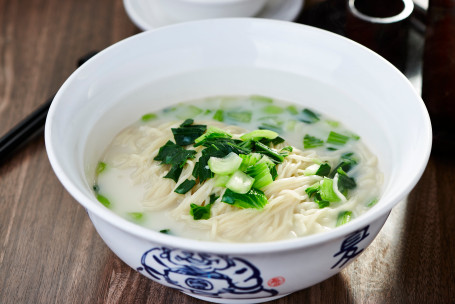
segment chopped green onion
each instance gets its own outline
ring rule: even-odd
[[[255,179],[251,177],[245,173],[240,171],[236,171],[230,178],[226,184],[226,188],[227,188],[235,192],[240,194],[244,194],[248,192],[251,188],[255,180]]]
[[[336,145],[342,145],[346,144],[349,139],[349,136],[347,136],[331,131],[327,139],[327,143],[333,144]]]
[[[352,212],[350,211],[342,211],[344,212],[339,213],[336,224],[337,227],[345,224],[352,220]]]
[[[104,196],[100,194],[97,194],[96,197],[99,202],[104,205],[104,206],[109,208],[111,204],[111,202]]]
[[[274,138],[278,137],[278,133],[275,132],[270,130],[256,130],[243,134],[244,135],[240,136],[240,139],[244,141],[249,140],[253,140],[257,141],[263,138],[270,139],[276,139]]]
[[[184,194],[191,190],[194,186],[196,183],[196,181],[195,180],[191,180],[187,179],[181,183],[174,191],[175,192],[179,194]]]
[[[169,229],[163,229],[159,231],[160,233],[167,234],[171,234],[171,230]]]
[[[324,145],[324,144],[323,140],[313,136],[311,136],[308,134],[307,133],[304,137],[303,142],[305,150],[306,149],[316,148]]]
[[[233,173],[238,170],[241,164],[243,159],[240,156],[233,152],[231,152],[226,156],[222,158],[212,157],[210,157],[208,161],[208,165],[211,171],[216,174],[224,175],[228,175]]]

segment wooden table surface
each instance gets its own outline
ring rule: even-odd
[[[99,237],[84,210],[64,189],[52,171],[45,151],[43,133],[39,134],[0,164],[0,303],[205,303],[153,282],[131,269],[115,256]],[[455,303],[455,159],[446,153],[432,154],[421,180],[406,200],[395,207],[380,234],[358,259],[338,274],[321,283],[272,302],[275,303]],[[75,68],[77,59],[91,50],[100,50],[122,39],[140,32],[126,16],[121,0],[0,0],[0,135],[5,133],[54,93]],[[442,90],[453,97],[455,83],[448,83]],[[309,13],[304,11],[299,21],[310,23],[314,21]],[[420,92],[422,83],[417,76],[416,90]],[[450,62],[439,68],[454,68]],[[426,94],[431,98],[431,88],[426,87]],[[414,57],[423,53],[421,49],[414,52]],[[423,86],[428,80],[423,76]]]

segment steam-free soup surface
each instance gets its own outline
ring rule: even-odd
[[[94,192],[100,202],[124,218],[154,230],[187,238],[225,242],[260,242],[295,238],[326,231],[347,223],[368,210],[379,198],[383,175],[378,171],[377,160],[354,131],[348,130],[336,119],[324,116],[316,110],[261,96],[237,96],[233,97],[215,97],[185,102],[154,113],[146,113],[130,126],[118,134],[106,150],[98,165],[94,185]]]

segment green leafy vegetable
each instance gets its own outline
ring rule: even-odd
[[[214,157],[210,157],[208,161],[208,165],[211,171],[216,174],[227,175],[231,174],[238,170],[243,160],[240,156],[233,152],[230,152],[228,155],[222,158]]]
[[[320,193],[316,193],[314,197],[315,204],[316,203],[317,203],[319,208],[321,209],[326,207],[330,206],[330,202],[322,199]]]
[[[226,189],[226,190],[221,200],[222,202],[241,208],[249,208],[262,209],[267,203],[267,199],[265,195],[262,191],[253,188],[245,194],[240,194],[230,190],[231,189]]]
[[[159,231],[160,233],[167,234],[171,234],[171,230],[169,229],[163,229]]]
[[[273,99],[272,98],[258,95],[253,95],[249,97],[250,100],[254,102],[267,104],[272,103],[273,103]]]
[[[324,145],[324,141],[316,137],[306,134],[304,137],[303,142],[305,150],[306,149],[316,148]]]
[[[106,168],[107,167],[106,163],[102,162],[98,162],[95,172],[96,176],[103,172]]]
[[[278,138],[278,133],[270,130],[256,130],[243,134],[244,135],[240,136],[240,139],[244,141],[249,140],[253,140],[258,141],[264,138],[266,139],[270,139],[271,140],[276,138],[277,136]]]
[[[216,127],[208,127],[207,131],[203,134],[194,140],[195,145],[193,146],[198,146],[202,144],[205,141],[209,139],[213,139],[220,138],[227,139],[232,138],[232,134],[221,129]]]
[[[298,113],[298,111],[296,107],[292,105],[290,107],[289,105],[286,109],[289,113],[293,115],[297,115]]]
[[[261,158],[262,157],[261,154],[257,153],[253,153],[249,154],[242,154],[238,155],[242,158],[242,162],[239,168],[240,171],[244,171],[249,167],[255,165]]]
[[[183,167],[187,160],[195,157],[196,151],[194,150],[189,150],[185,149],[179,145],[177,145],[171,141],[168,141],[165,145],[160,148],[158,154],[153,160],[159,161],[163,164],[168,164],[172,166],[165,178],[170,178],[177,182],[178,179],[183,169]]]
[[[135,221],[139,221],[143,219],[143,213],[139,212],[130,212],[129,211],[128,216]]]
[[[218,121],[223,122],[224,120],[224,111],[222,110],[217,110],[213,116],[213,119]]]
[[[157,114],[153,113],[146,113],[148,114],[144,114],[141,118],[142,121],[145,122],[156,119],[158,117]]]
[[[318,169],[315,173],[315,175],[322,176],[328,176],[330,173],[331,168],[329,164],[325,163],[324,163],[320,165]]]
[[[234,121],[240,122],[247,123],[251,121],[252,115],[251,111],[229,111],[225,113],[227,118]]]
[[[194,141],[202,135],[206,131],[207,127],[206,125],[194,125],[191,123],[195,122],[191,119],[187,119],[181,124],[179,128],[173,128],[171,129],[174,136],[175,141],[177,145],[182,146],[186,146],[194,143]]]
[[[196,151],[194,150],[189,150],[185,149],[179,145],[177,145],[171,141],[168,141],[165,145],[160,148],[158,154],[153,160],[160,161],[164,164],[178,165],[182,165],[188,160],[186,159],[194,158]]]
[[[375,198],[371,200],[367,203],[367,207],[371,207],[375,205],[378,201],[378,200],[379,199]]]
[[[209,203],[203,206],[202,205],[200,206],[194,203],[190,205],[190,215],[192,215],[194,220],[209,219],[211,215],[211,208],[212,206],[218,198],[215,194],[211,194],[210,196]]]
[[[340,200],[340,199],[337,195],[333,189],[333,180],[334,179],[324,178],[322,183],[321,186],[320,193],[322,201],[323,200],[331,202],[336,202]]]
[[[269,114],[280,114],[284,112],[284,109],[281,107],[273,105],[268,105],[262,109],[263,112]]]
[[[258,128],[261,130],[268,130],[273,131],[277,133],[281,133],[283,132],[282,128],[276,125],[275,125],[268,123],[262,123]]]
[[[202,109],[193,105],[182,107],[182,105],[180,105],[180,110],[178,114],[177,115],[176,114],[177,118],[182,119],[193,118],[200,114],[204,112]]]
[[[104,205],[104,206],[109,208],[111,206],[111,202],[104,196],[100,194],[97,194],[96,197],[99,202]]]
[[[194,220],[206,220],[210,218],[211,214],[211,209],[212,205],[211,203],[204,206],[200,206],[196,204],[192,203],[190,206],[190,215],[192,215]]]
[[[314,184],[313,185],[306,188],[305,191],[307,193],[310,198],[314,195],[320,190],[321,186],[319,182],[318,182]]]
[[[240,194],[244,194],[248,192],[251,188],[252,186],[255,181],[256,180],[245,173],[241,171],[236,171],[230,178],[226,184],[226,188]]]
[[[92,187],[92,188],[96,195],[99,191],[99,185],[98,184],[94,184]]]
[[[338,175],[338,182],[337,184],[339,191],[345,195],[346,195],[348,190],[353,189],[356,187],[356,183],[354,179],[346,174],[341,167],[337,169]]]
[[[333,178],[338,171],[339,168],[343,168],[341,169],[345,172],[349,172],[350,169],[357,164],[357,160],[352,152],[348,153],[346,153],[341,156],[340,162],[332,171],[328,176],[329,178]]]
[[[310,124],[318,122],[320,120],[319,115],[312,111],[308,109],[304,109],[301,114],[299,118],[299,120],[308,124]]]
[[[246,174],[254,178],[253,188],[260,189],[272,183],[273,182],[273,178],[268,165],[264,162],[260,163],[258,163],[248,168],[247,167]]]
[[[255,144],[256,152],[266,155],[278,163],[280,163],[284,160],[284,156],[279,153],[273,149],[260,142],[256,142]]]
[[[337,227],[345,224],[352,220],[352,212],[350,211],[342,211],[344,212],[339,213],[336,224]]]
[[[195,180],[191,180],[187,179],[181,183],[174,191],[175,192],[180,194],[184,194],[191,190],[193,188],[196,183],[196,181]]]

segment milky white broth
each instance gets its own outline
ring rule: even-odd
[[[309,123],[303,107],[281,101],[259,96],[236,96],[234,97],[212,97],[201,100],[185,102],[145,116],[120,133],[106,150],[100,162],[106,164],[104,170],[96,176],[94,183],[95,194],[104,196],[109,202],[108,208],[127,219],[148,228],[158,231],[165,231],[170,234],[194,239],[227,242],[247,242],[270,241],[300,237],[329,230],[337,226],[337,219],[343,211],[351,211],[351,218],[355,218],[368,210],[379,197],[383,174],[379,172],[376,158],[365,146],[355,133],[347,129],[337,120],[324,116],[315,109],[309,109],[319,117],[315,122]],[[163,124],[176,127],[187,118],[194,119],[194,124],[203,124],[219,126],[233,126],[234,130],[250,131],[264,128],[276,131],[285,141],[280,147],[290,145],[304,157],[314,160],[312,164],[329,163],[334,169],[344,154],[353,153],[356,163],[347,175],[356,181],[356,188],[349,191],[345,201],[331,202],[328,207],[321,208],[303,190],[323,177],[308,176],[308,185],[294,186],[293,190],[283,191],[286,203],[292,199],[299,198],[287,207],[291,211],[278,209],[283,202],[274,203],[282,216],[270,214],[267,219],[276,216],[269,222],[260,218],[261,223],[241,230],[243,213],[238,213],[238,222],[233,222],[231,227],[214,217],[209,220],[194,220],[185,207],[170,201],[165,208],[154,206],[157,202],[151,199],[158,184],[174,187],[175,181],[163,178],[169,167],[153,160],[159,149],[147,147],[148,143],[156,139],[155,129]],[[306,134],[325,141],[332,130],[349,138],[345,144],[340,145],[327,143],[317,148],[305,149],[302,140]],[[158,179],[149,179],[146,172],[149,165],[162,168]],[[225,207],[223,202],[217,201],[212,208],[214,213],[223,212],[215,208],[227,208],[231,211],[237,207]],[[249,217],[256,212],[259,217],[270,211],[252,209],[247,211]],[[238,112],[251,113],[251,121],[242,121],[246,117]],[[168,130],[169,138],[162,138],[162,146],[168,139],[173,140],[172,133]],[[305,168],[300,168],[297,175],[306,176]],[[171,189],[166,197],[179,197]],[[222,122],[213,119],[217,114],[222,113]],[[202,201],[195,201],[191,202],[200,205]]]

